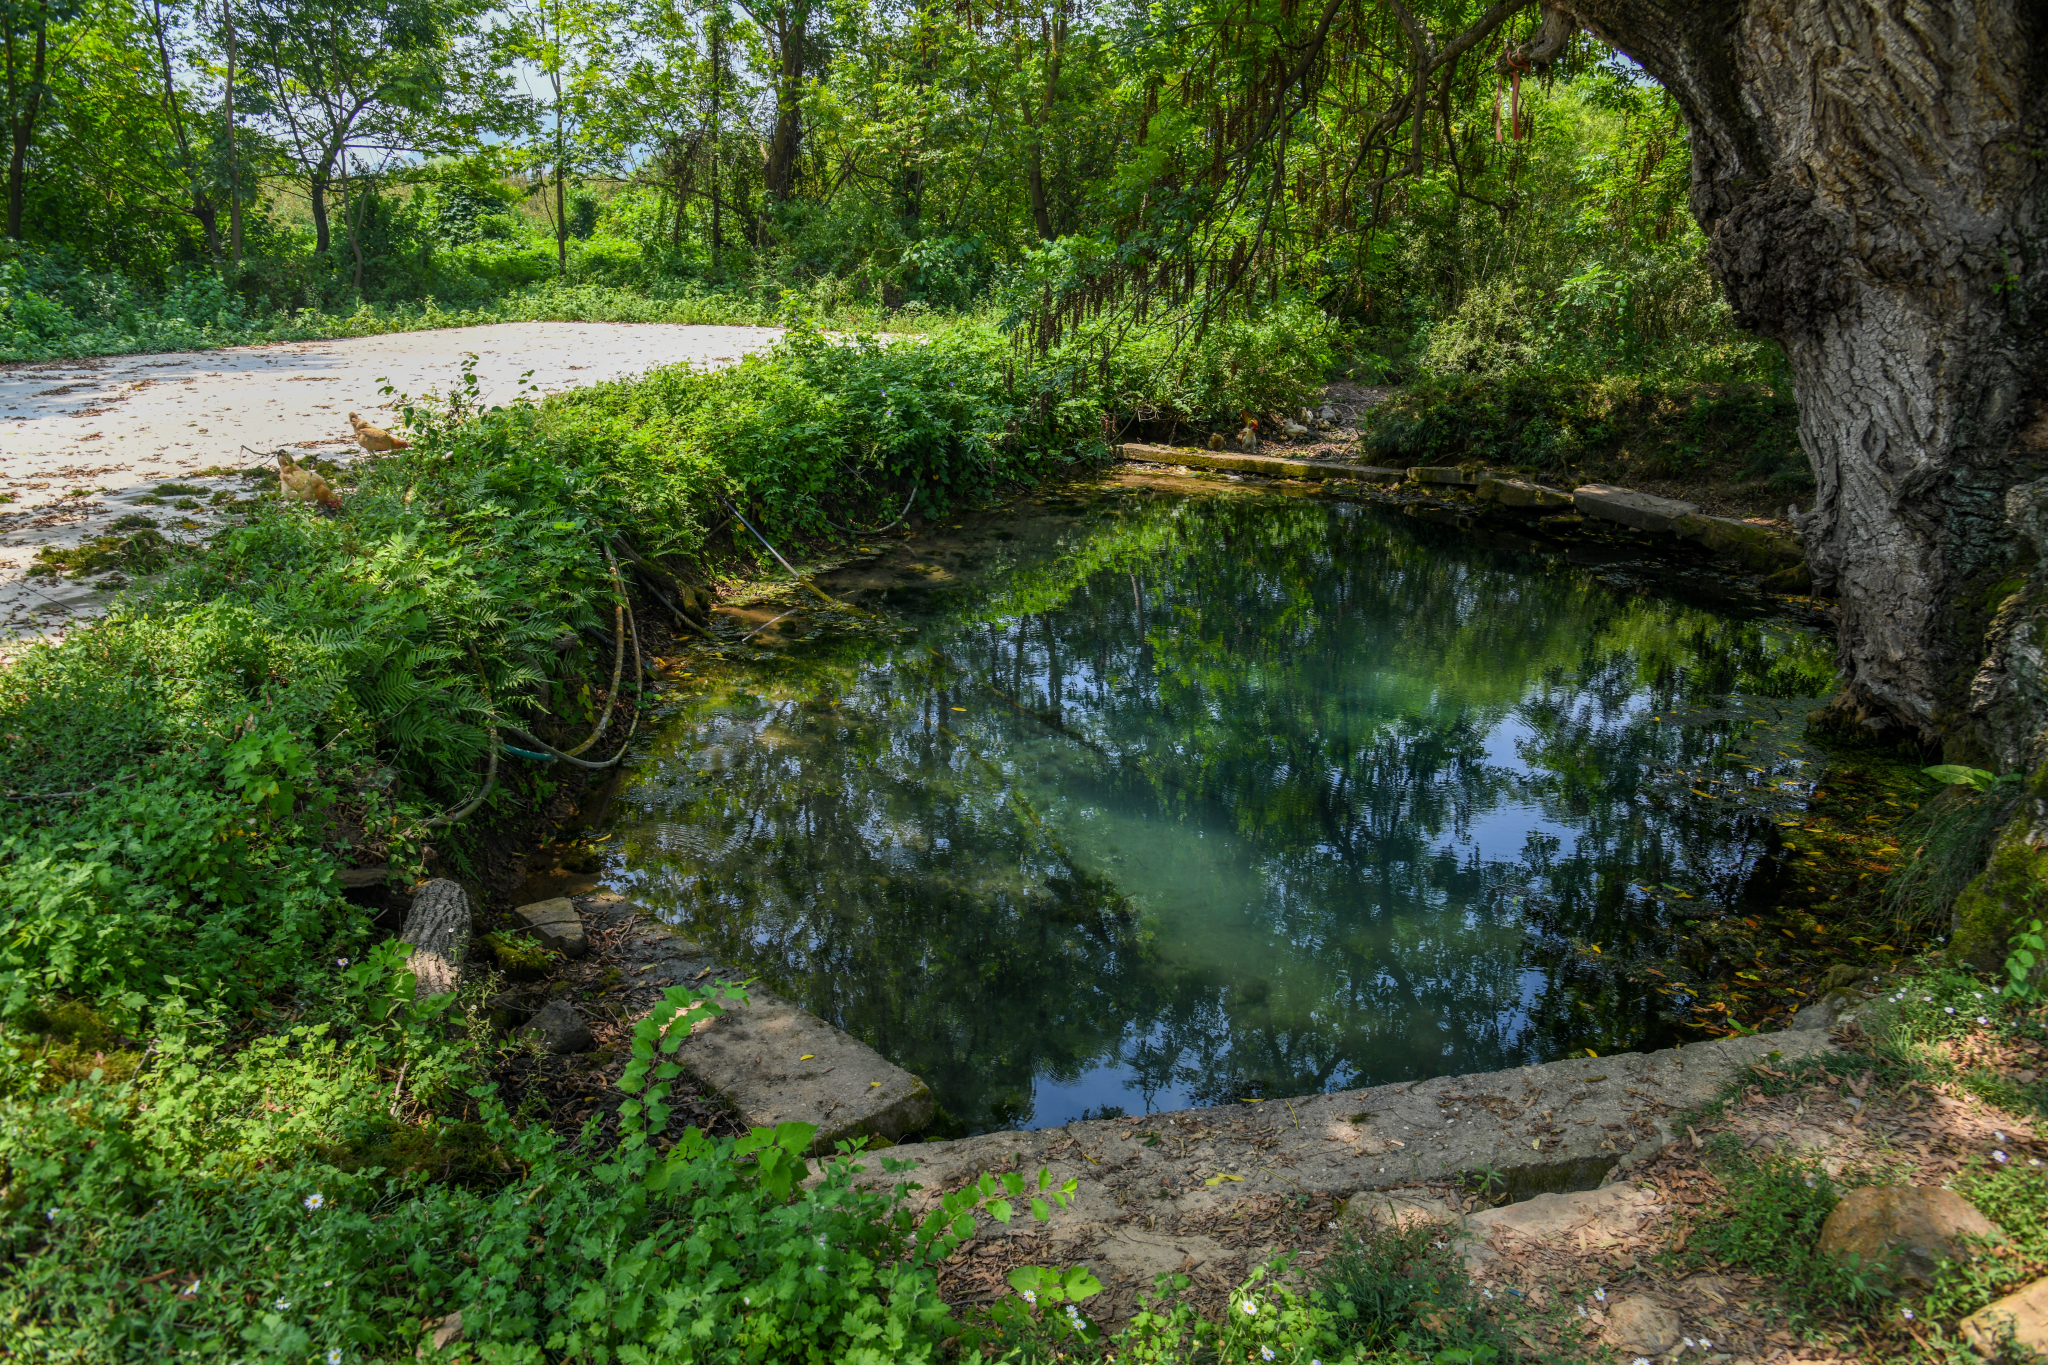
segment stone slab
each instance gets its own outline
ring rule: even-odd
[[[1598,1248],[1635,1236],[1649,1220],[1665,1216],[1666,1210],[1653,1191],[1625,1182],[1606,1185],[1596,1190],[1540,1194],[1528,1200],[1475,1213],[1464,1219],[1464,1234],[1459,1244],[1469,1266],[1476,1268],[1495,1260],[1503,1246],[1518,1238],[1540,1242],[1570,1235]]]
[[[1476,493],[1480,499],[1508,507],[1559,510],[1574,507],[1572,495],[1567,492],[1515,478],[1489,477],[1478,481]]]
[[[1474,487],[1480,483],[1481,477],[1478,471],[1454,466],[1442,467],[1410,467],[1404,472],[1410,481],[1427,484]]]
[[[580,959],[589,953],[590,945],[583,926],[581,915],[568,898],[555,898],[514,908],[514,913],[526,928],[546,947],[562,952],[567,957]]]
[[[1600,484],[1588,484],[1576,488],[1572,494],[1573,506],[1581,513],[1646,531],[1677,534],[1680,519],[1696,516],[1701,511],[1697,504]]]
[[[1405,475],[1400,470],[1320,460],[1298,459],[1251,453],[1199,451],[1131,443],[1121,446],[1123,459],[1144,463],[1169,464],[1195,468],[1257,474],[1269,477],[1314,480],[1351,480],[1381,484],[1400,482]]]
[[[2008,1334],[2013,1344],[2041,1355],[2048,1355],[2048,1277],[2044,1277],[1965,1318],[1960,1325],[1961,1334],[1986,1359],[1997,1359]]]
[[[1651,1154],[1672,1139],[1671,1118],[1718,1095],[1753,1062],[1826,1053],[1832,1046],[1824,1029],[1707,1042],[1653,1053],[1575,1059],[1499,1072],[1454,1076],[1299,1098],[1073,1123],[1063,1127],[900,1146],[888,1155],[917,1163],[911,1177],[926,1188],[912,1198],[920,1212],[938,1191],[985,1171],[1011,1169],[1079,1182],[1073,1208],[1055,1216],[1049,1230],[1067,1261],[1147,1286],[1162,1253],[1133,1243],[1129,1236],[1190,1219],[1208,1223],[1247,1195],[1326,1194],[1349,1201],[1464,1174],[1491,1171],[1505,1178],[1510,1198],[1599,1188],[1622,1163]],[[871,1161],[862,1179],[880,1185],[894,1182]],[[1395,1217],[1408,1207],[1399,1196],[1385,1201]]]
[[[1798,540],[1771,527],[1736,519],[1696,514],[1679,518],[1674,528],[1677,533],[1715,552],[1736,558],[1751,570],[1762,573],[1773,573],[1804,563],[1806,553]]]
[[[834,1143],[868,1134],[893,1140],[925,1128],[933,1118],[934,1102],[926,1083],[843,1031],[757,985],[746,987],[747,1005],[728,1004],[728,1012],[698,1025],[675,1058],[726,1100],[749,1127],[770,1127],[783,1122],[805,1122],[817,1127],[816,1150],[830,1152]],[[698,944],[674,932],[623,897],[604,892],[578,901],[588,916],[632,924],[631,972],[654,983],[687,984],[704,990],[721,979],[739,984],[747,974],[719,963]]]

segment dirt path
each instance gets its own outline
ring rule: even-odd
[[[167,537],[187,541],[211,534],[223,513],[207,501],[217,491],[246,488],[241,480],[201,472],[252,464],[242,445],[265,452],[281,446],[343,460],[356,452],[345,415],[352,410],[380,424],[391,415],[382,385],[413,396],[455,385],[463,357],[475,352],[485,402],[502,402],[516,395],[522,374],[547,393],[683,361],[714,368],[772,344],[782,333],[774,328],[557,322],[508,324],[200,352],[145,355],[0,367],[0,492],[10,499],[0,514],[0,640],[47,634],[70,619],[97,614],[107,597],[99,585],[26,576],[37,552],[47,546],[72,547],[105,533],[118,518],[149,515]],[[167,481],[198,491],[142,505],[136,502]]]

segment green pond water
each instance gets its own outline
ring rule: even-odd
[[[614,803],[607,879],[735,964],[927,1080],[955,1132],[1051,1125],[1081,1117],[1292,1095],[1658,1044],[1679,1036],[1687,998],[1650,972],[1699,917],[1740,913],[1773,875],[1772,817],[1804,800],[1817,760],[1798,738],[1831,673],[1827,645],[1739,592],[1622,561],[1594,563],[1422,524],[1381,508],[1285,498],[1108,489],[976,520],[945,542],[893,550],[895,569],[845,569],[832,582],[882,614],[895,630],[797,618],[762,636],[671,716]]]

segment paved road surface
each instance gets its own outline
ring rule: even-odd
[[[71,546],[105,533],[110,522],[125,515],[150,514],[168,536],[189,541],[211,534],[222,515],[206,502],[212,491],[250,487],[240,478],[201,472],[257,462],[242,446],[265,452],[283,447],[343,460],[357,454],[345,414],[353,411],[382,426],[391,416],[378,390],[386,383],[413,397],[454,386],[464,356],[475,352],[486,403],[513,398],[525,371],[543,391],[555,391],[683,361],[716,368],[772,344],[782,333],[775,328],[556,322],[506,324],[341,340],[0,367],[0,492],[13,496],[0,510],[0,644],[58,631],[67,621],[98,614],[109,593],[91,583],[25,577],[37,551],[48,545]],[[200,488],[197,509],[132,502],[166,481]]]

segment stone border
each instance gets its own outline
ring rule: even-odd
[[[1323,460],[1301,460],[1238,452],[1208,452],[1130,443],[1118,448],[1126,461],[1323,482],[1348,481],[1384,486],[1406,483],[1458,498],[1472,498],[1505,510],[1532,513],[1574,513],[1649,534],[1685,538],[1766,578],[1765,586],[1779,592],[1803,594],[1812,589],[1804,546],[1798,536],[1766,523],[1706,515],[1697,504],[1604,484],[1585,484],[1569,492],[1537,484],[1509,473],[1472,466],[1412,467],[1404,470]]]
[[[1248,1246],[1226,1231],[1275,1198],[1301,1206],[1336,1207],[1342,1219],[1370,1218],[1389,1190],[1398,1204],[1420,1187],[1485,1174],[1515,1202],[1621,1182],[1673,1142],[1697,1141],[1673,1124],[1718,1098],[1752,1066],[1829,1054],[1833,1005],[1805,1010],[1794,1029],[1776,1034],[1716,1040],[1647,1054],[1582,1057],[1498,1072],[1445,1076],[1360,1090],[1100,1120],[897,1147],[885,1155],[912,1163],[907,1174],[887,1174],[871,1159],[859,1179],[875,1187],[917,1181],[911,1207],[920,1211],[984,1172],[1049,1172],[1055,1182],[1077,1181],[1074,1203],[1042,1228],[1025,1220],[983,1225],[984,1255],[1001,1259],[1003,1238],[1020,1238],[1018,1256],[1044,1264],[1085,1264],[1123,1299],[1161,1272],[1213,1264],[1233,1276],[1286,1245]],[[1289,1246],[1322,1239],[1321,1229],[1298,1229]]]
[[[772,1127],[783,1122],[805,1122],[818,1128],[814,1150],[829,1151],[836,1142],[868,1136],[894,1140],[924,1129],[933,1119],[934,1102],[926,1083],[843,1031],[757,985],[745,988],[749,1003],[697,1025],[674,1058],[725,1100],[748,1127]],[[741,982],[747,975],[718,962],[703,946],[677,933],[634,902],[607,891],[573,898],[579,915],[626,922],[631,934],[618,953],[621,972],[639,984],[662,986],[681,984],[704,988],[719,980]],[[559,924],[558,910],[549,923]]]

